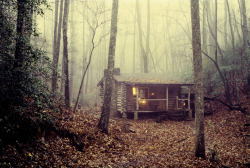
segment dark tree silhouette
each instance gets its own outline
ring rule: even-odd
[[[194,74],[195,94],[195,115],[196,131],[195,146],[196,144],[195,152],[195,156],[205,158],[205,149],[204,128],[204,95],[203,90],[202,71],[202,67],[201,46],[200,26],[199,9],[199,0],[191,0],[191,12],[192,32],[192,38],[193,56]]]
[[[108,69],[106,74],[105,72],[105,90],[104,99],[101,117],[98,124],[98,128],[103,132],[107,134],[108,132],[109,121],[111,105],[111,97],[113,88],[113,74],[114,70],[115,52],[116,44],[117,28],[117,24],[118,8],[118,4],[119,0],[113,0],[112,12],[111,21],[111,30],[110,39],[109,50],[108,65]]]

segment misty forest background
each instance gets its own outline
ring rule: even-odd
[[[37,167],[83,166],[90,167],[153,167],[245,167],[249,166],[249,107],[250,78],[249,71],[250,39],[250,1],[240,0],[119,0],[0,0],[0,167],[23,167],[29,165]],[[109,112],[112,87],[110,82],[106,83],[107,103],[105,109],[101,101],[97,85],[104,75],[104,70],[109,69],[105,81],[111,81],[114,67],[120,68],[121,73],[137,73],[167,74],[188,82],[194,82],[195,102],[195,120],[177,122],[169,120],[157,124],[153,118],[138,121],[109,117]],[[211,115],[204,118],[204,110]]]
[[[183,79],[192,81],[193,68],[192,65],[192,57],[190,1],[159,1],[154,2],[140,1],[121,1],[118,16],[118,26],[117,43],[115,61],[115,67],[119,67],[122,73],[142,73],[147,71],[150,73],[167,73],[174,76],[178,76]],[[80,104],[89,106],[93,106],[96,102],[100,106],[99,92],[97,84],[103,76],[104,69],[107,68],[108,57],[111,9],[111,2],[107,1],[97,1],[74,1],[70,2],[68,22],[68,41],[69,63],[70,95],[72,104],[76,100],[83,73],[88,63],[91,51],[94,45],[92,60],[85,77]],[[200,10],[202,41],[203,59],[205,86],[208,94],[219,94],[218,86],[221,82],[213,62],[209,57],[216,60],[218,56],[218,63],[224,71],[231,72],[235,69],[241,69],[241,58],[243,43],[242,24],[243,26],[242,10],[238,1],[229,1],[230,17],[230,21],[228,12],[227,1],[217,1],[217,13],[215,13],[215,6],[214,1],[205,1],[200,4]],[[46,52],[48,57],[52,60],[55,34],[55,25],[58,25],[60,21],[60,2],[48,1],[51,10],[44,8],[44,13],[43,17],[38,16],[34,18],[34,25],[40,34],[39,37],[33,37],[34,45]],[[59,53],[58,72],[63,77],[62,70],[63,46],[61,37],[61,43]],[[61,79],[58,84],[60,94],[65,95],[62,88],[64,78]],[[147,68],[144,67],[143,52],[147,55]],[[55,20],[55,13],[56,9],[55,5],[58,5],[58,21]],[[231,23],[234,38],[232,39],[230,25]],[[216,51],[216,46],[215,33],[217,37],[218,46]],[[246,12],[249,8],[248,1],[246,1]],[[236,63],[235,67],[232,66],[232,62]],[[236,79],[232,75],[231,79]]]

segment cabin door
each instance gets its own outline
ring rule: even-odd
[[[166,88],[164,87],[157,87],[157,99],[166,99]],[[166,101],[162,100],[159,100],[158,103],[158,109],[159,111],[163,111],[166,110]]]

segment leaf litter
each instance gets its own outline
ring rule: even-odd
[[[58,127],[66,133],[60,134],[54,132],[46,133],[37,140],[30,143],[13,145],[6,146],[3,150],[4,154],[0,156],[1,163],[13,167],[109,167],[247,167],[250,162],[249,137],[245,135],[249,134],[249,129],[243,125],[249,121],[249,116],[237,111],[230,111],[220,107],[220,111],[214,112],[214,114],[205,117],[205,133],[206,159],[196,158],[194,153],[195,149],[195,121],[175,121],[167,120],[157,124],[154,119],[144,119],[135,121],[129,119],[111,118],[109,135],[101,133],[97,128],[100,112],[99,108],[92,109],[90,114],[88,109],[74,114],[70,111],[65,110],[57,120]],[[129,124],[132,131],[128,133],[123,131],[123,124]],[[214,159],[212,157],[212,151],[216,151]]]

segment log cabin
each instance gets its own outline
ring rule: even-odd
[[[191,105],[194,95],[192,92],[193,83],[184,82],[180,80],[175,77],[171,77],[167,74],[148,74],[142,73],[138,74],[126,73],[120,73],[120,68],[115,68],[113,77],[114,83],[111,104],[111,116],[121,116],[127,118],[128,114],[132,114],[135,120],[137,120],[139,114],[144,113],[162,113],[168,116],[173,116],[192,117],[192,110]],[[101,102],[103,103],[105,83],[104,81],[105,75],[104,76],[98,84],[100,90]],[[106,71],[105,69],[104,75]]]

